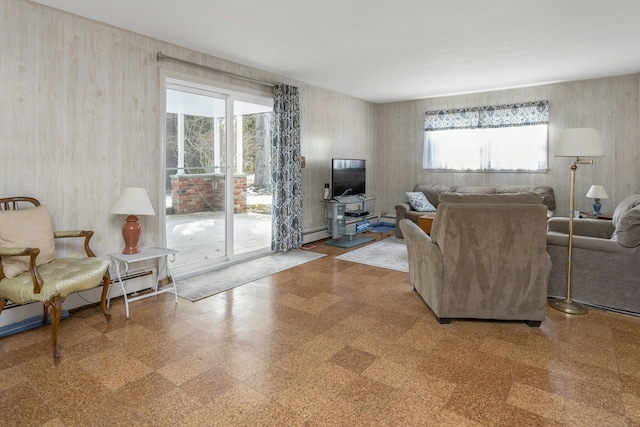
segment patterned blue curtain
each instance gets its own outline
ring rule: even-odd
[[[300,135],[299,112],[299,95],[297,87],[280,84],[274,88],[274,104],[272,144],[271,150],[273,191],[272,214],[272,238],[271,249],[277,252],[286,252],[290,249],[299,248],[303,245],[302,212],[302,197]]]
[[[425,113],[425,131],[484,128],[510,127],[531,125],[548,124],[549,118],[549,108],[548,101],[534,101],[536,102],[519,103],[449,110],[431,111]]]

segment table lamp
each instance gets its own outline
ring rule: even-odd
[[[592,185],[586,195],[586,197],[594,199],[593,207],[594,211],[593,210],[593,215],[597,216],[601,215],[600,209],[601,207],[600,199],[607,199],[608,195],[606,191],[602,185]]]
[[[571,300],[572,266],[573,225],[575,213],[574,210],[575,186],[575,174],[578,164],[594,164],[592,159],[586,160],[582,157],[601,157],[605,155],[601,145],[598,130],[589,128],[570,128],[564,130],[561,134],[559,142],[555,153],[555,157],[575,157],[570,166],[571,174],[569,228],[567,276],[567,292],[566,299],[556,299],[550,302],[550,306],[555,309],[570,314],[584,314],[588,311],[584,306]]]
[[[137,246],[138,240],[141,233],[141,228],[136,215],[156,215],[145,188],[136,187],[130,187],[122,190],[120,196],[110,210],[110,214],[121,214],[128,215],[125,220],[122,230],[123,237],[125,242],[125,247],[122,254],[136,254],[140,252]]]

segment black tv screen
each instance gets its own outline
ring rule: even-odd
[[[362,159],[332,159],[332,197],[335,198],[365,194],[366,161]]]

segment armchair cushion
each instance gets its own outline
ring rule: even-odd
[[[54,240],[54,233],[51,219],[46,206],[42,205],[31,209],[0,211],[0,248],[39,248],[40,252],[36,260],[36,266],[48,263],[57,258]],[[18,257],[3,257],[2,262],[3,272],[6,278],[13,278],[29,270],[29,256],[20,256]]]
[[[612,222],[615,227],[615,231],[613,237],[620,245],[627,247],[634,247],[640,245],[640,195],[632,195],[623,200],[615,209]]]
[[[424,193],[420,192],[407,192],[406,196],[411,206],[415,211],[422,212],[434,212],[437,210],[433,205],[427,198]]]
[[[0,281],[0,293],[2,297],[18,304],[24,304],[32,302],[47,302],[57,295],[65,297],[73,293],[94,288],[102,281],[103,276],[109,267],[109,261],[96,257],[78,258],[59,258],[38,268],[38,271],[45,281],[46,286],[43,286],[40,293],[34,293],[34,288],[30,274],[23,274],[11,279],[7,278]]]

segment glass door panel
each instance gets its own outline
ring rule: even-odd
[[[234,254],[238,255],[252,253],[259,251],[270,250],[271,240],[271,211],[272,193],[270,159],[270,149],[271,145],[270,128],[272,108],[271,104],[265,105],[237,100],[233,102],[235,138],[234,145],[234,176],[235,182],[234,191],[233,228]]]
[[[191,274],[212,269],[215,265],[253,257],[264,252],[270,252],[271,236],[271,202],[272,196],[270,154],[272,100],[254,96],[241,96],[213,88],[167,78],[165,135],[166,247],[179,251],[173,270],[176,276]]]
[[[227,260],[226,225],[227,220],[225,183],[226,179],[226,97],[222,95],[175,89],[166,89],[166,172],[165,176],[166,204],[166,235],[167,247],[178,250],[179,254],[174,268],[191,267],[198,268]]]

